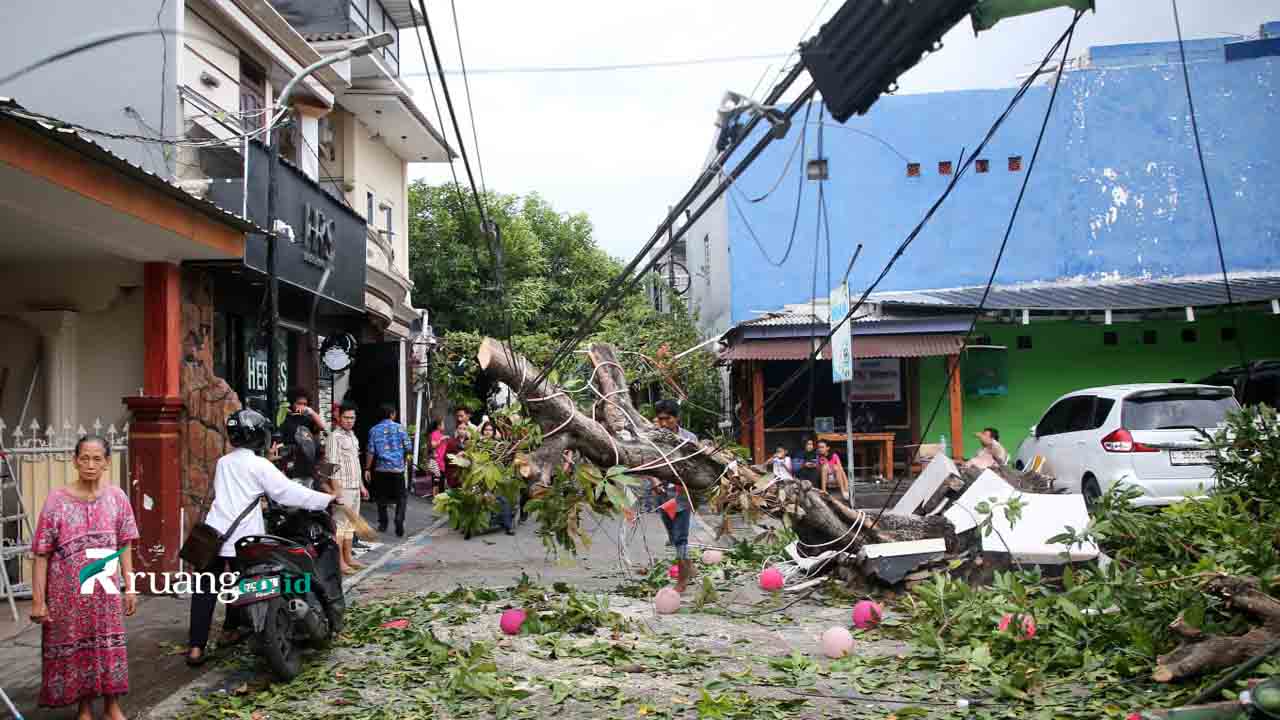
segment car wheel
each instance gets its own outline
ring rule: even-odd
[[[1087,508],[1091,510],[1095,507],[1101,497],[1101,491],[1097,481],[1092,475],[1088,475],[1083,479],[1082,486],[1082,494],[1086,503]]]

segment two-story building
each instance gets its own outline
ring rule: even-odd
[[[64,399],[35,409],[55,425],[130,425],[129,464],[147,463],[129,485],[144,534],[140,564],[150,569],[176,569],[178,549],[210,484],[213,465],[226,449],[220,429],[228,413],[244,404],[274,416],[283,398],[267,399],[268,377],[275,373],[280,391],[298,384],[322,402],[351,398],[371,417],[382,402],[405,406],[409,328],[421,314],[409,305],[407,189],[408,163],[448,161],[452,154],[399,79],[400,30],[413,28],[409,1],[361,0],[340,4],[345,24],[318,28],[290,11],[289,3],[260,0],[175,0],[155,8],[77,0],[54,0],[10,11],[0,43],[0,68],[19,68],[68,44],[59,40],[151,28],[154,32],[72,55],[28,74],[0,89],[52,124],[75,124],[83,135],[181,194],[193,208],[216,208],[218,221],[236,228],[240,243],[217,252],[170,247],[155,260],[138,256],[138,269],[98,260],[92,249],[112,241],[93,224],[79,224],[78,231],[40,234],[44,254],[20,253],[3,270],[26,280],[4,288],[14,296],[3,307],[72,311],[91,307],[108,315],[79,332],[78,354],[92,347],[124,370],[117,372],[81,370],[77,383],[53,397],[93,398],[69,409]],[[279,146],[275,219],[280,321],[276,337],[268,338],[267,239],[268,144],[273,137]],[[298,81],[280,118],[272,110],[284,86],[308,66],[368,35],[391,31],[395,41],[371,54],[323,68]],[[55,351],[67,345],[40,341],[32,330],[27,347],[8,352],[58,373],[67,367]],[[352,366],[333,372],[319,360],[323,340],[350,335],[358,345]],[[9,413],[17,387],[28,381],[16,372],[0,404]],[[276,343],[278,366],[267,367],[267,342]],[[65,258],[69,272],[59,272],[45,255]]]

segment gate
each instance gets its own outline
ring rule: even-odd
[[[90,430],[64,422],[61,430],[51,425],[43,427],[34,419],[24,427],[9,428],[0,417],[0,518],[7,520],[0,523],[0,560],[4,561],[2,570],[17,584],[15,596],[29,596],[32,560],[25,548],[30,545],[39,514],[48,496],[57,489],[75,483],[77,478],[73,455],[76,442],[85,434],[96,434],[107,440],[111,450],[108,474],[103,477],[102,484],[114,484],[129,494],[127,445],[128,425],[118,430],[113,424],[104,429],[100,419],[94,422]]]

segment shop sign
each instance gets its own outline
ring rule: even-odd
[[[850,400],[854,402],[900,402],[902,398],[902,369],[901,360],[896,358],[857,359],[853,363],[853,379]]]

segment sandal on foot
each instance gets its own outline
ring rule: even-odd
[[[207,659],[207,653],[205,650],[197,648],[190,648],[185,655],[185,661],[188,666],[197,667],[204,664]],[[198,656],[193,658],[193,652],[199,652]]]

